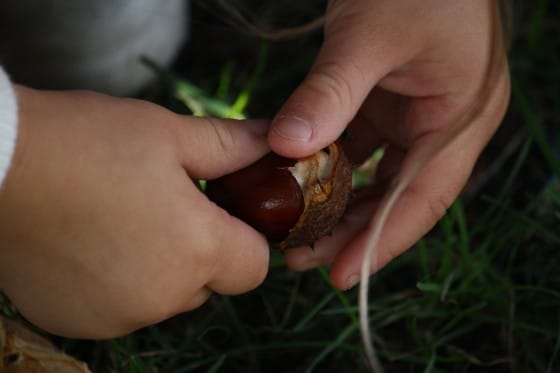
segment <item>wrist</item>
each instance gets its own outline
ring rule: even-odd
[[[1,186],[10,167],[15,147],[17,132],[17,105],[15,92],[9,78],[2,68],[0,68],[0,186]]]

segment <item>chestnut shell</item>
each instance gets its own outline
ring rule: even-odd
[[[317,178],[308,188],[309,195],[305,209],[297,223],[289,232],[286,238],[274,246],[281,250],[307,245],[312,246],[315,241],[324,236],[331,234],[333,229],[345,212],[352,189],[352,167],[345,155],[342,146],[335,143],[329,146],[326,151],[332,163],[329,173],[322,178]]]
[[[337,143],[333,143],[319,153],[300,160],[289,159],[271,153],[247,168],[238,171],[215,180],[208,181],[206,192],[210,199],[234,216],[239,218],[267,236],[272,247],[281,250],[308,245],[312,246],[315,241],[324,236],[329,235],[344,213],[352,190],[352,167],[344,153],[342,146]],[[305,181],[302,186],[294,177],[296,165],[305,162]],[[267,211],[267,206],[271,206],[271,211]],[[275,205],[282,208],[274,208]]]

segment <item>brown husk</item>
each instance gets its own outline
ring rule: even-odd
[[[62,373],[90,373],[87,365],[69,356],[58,350],[47,340],[31,331],[15,321],[0,316],[0,372],[27,373],[49,373],[53,372]]]
[[[344,213],[352,190],[352,167],[340,144],[334,142],[326,150],[333,165],[327,177],[322,178],[318,177],[319,171],[318,159],[316,157],[310,171],[316,175],[304,192],[306,203],[304,211],[296,224],[289,232],[287,237],[281,242],[273,245],[273,247],[282,250],[308,245],[313,246],[314,242],[324,236],[329,235]]]

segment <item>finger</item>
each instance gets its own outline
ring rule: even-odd
[[[174,128],[174,134],[177,139],[179,155],[182,161],[182,165],[187,171],[191,177],[198,178],[212,179],[232,172],[247,166],[255,161],[270,151],[265,135],[268,129],[268,122],[261,120],[250,120],[242,121],[211,118],[177,116]]]
[[[216,206],[217,212],[212,220],[215,227],[219,227],[213,235],[214,239],[214,247],[219,248],[219,253],[216,257],[213,274],[208,282],[207,287],[216,292],[222,294],[233,295],[243,293],[253,289],[263,282],[268,270],[269,256],[269,247],[265,238],[260,234],[241,221]]]
[[[430,161],[405,191],[394,207],[385,226],[380,240],[378,253],[374,253],[375,261],[371,271],[375,272],[413,245],[416,241],[431,229],[444,214],[463,187],[470,174],[478,156],[500,123],[509,99],[509,79],[505,70],[498,82],[493,96],[483,113],[453,141],[451,145],[446,147]],[[346,289],[356,284],[359,278],[364,246],[371,232],[363,231],[350,242],[336,257],[332,266],[331,277],[333,283],[337,288]],[[414,154],[421,150],[425,142],[429,144],[430,140],[428,136],[416,143],[407,156],[403,164],[406,169],[407,162],[414,162]]]
[[[352,206],[348,210],[344,216],[334,229],[332,236],[325,237],[317,241],[312,248],[307,246],[288,250],[285,253],[286,265],[291,269],[297,271],[305,271],[323,265],[329,265],[333,262],[339,251],[343,249],[353,237],[361,231],[369,223],[370,217],[376,206],[378,199],[369,192],[368,195],[361,198]]]
[[[207,287],[203,287],[197,291],[193,294],[186,297],[184,299],[179,306],[177,310],[176,314],[195,309],[199,307],[205,303],[209,299],[213,293],[212,290]],[[157,321],[164,321],[167,317]]]
[[[242,221],[232,216],[215,204],[210,202],[204,194],[182,179],[179,172],[178,180],[181,188],[173,188],[177,193],[169,193],[157,211],[169,211],[159,218],[165,220],[157,225],[164,227],[162,235],[153,246],[167,249],[149,251],[149,255],[153,255],[152,261],[165,263],[165,270],[161,271],[161,266],[155,266],[153,276],[158,277],[150,304],[157,318],[148,321],[157,321],[199,306],[214,292],[222,294],[239,294],[253,289],[263,281],[268,270],[269,258],[269,246],[264,236]],[[145,304],[148,300],[143,298],[138,301]]]
[[[206,289],[223,294],[237,294],[251,290],[262,282],[267,273],[269,252],[267,241],[262,235],[240,220],[230,215],[224,210],[213,204],[209,204],[206,198],[200,194],[199,207],[191,205],[191,211],[202,211],[192,234],[200,236],[200,232],[212,230],[212,234],[205,235],[205,241],[200,244],[202,258],[196,259],[199,263],[207,263],[212,269],[202,283],[206,283]],[[177,123],[177,136],[184,167],[191,177],[211,179],[234,171],[252,163],[270,151],[265,136],[268,126],[267,121],[240,121],[209,118],[189,118],[189,123]]]
[[[417,240],[430,230],[433,226],[443,215],[454,200],[470,173],[472,163],[466,163],[464,158],[455,156],[452,163],[445,159],[440,159],[430,164],[426,170],[421,173],[403,194],[395,206],[385,226],[380,240],[378,252],[374,254],[375,268],[371,268],[371,272],[375,272],[413,245]],[[363,257],[363,251],[370,232],[366,229],[359,232],[337,256],[333,262],[331,277],[333,285],[341,289],[348,289],[357,283]]]
[[[167,287],[162,289],[162,293],[168,292],[170,297],[177,302],[176,308],[179,312],[195,307],[209,295],[209,291],[224,294],[238,294],[252,289],[262,282],[268,270],[269,248],[268,243],[264,236],[239,219],[232,216],[218,206],[209,202],[206,196],[194,188],[186,188],[182,193],[174,197],[172,208],[176,209],[176,220],[183,222],[178,230],[172,231],[167,235],[174,245],[183,243],[184,247],[175,251],[173,265],[161,277],[168,277]],[[183,275],[185,281],[181,286],[177,285],[177,274]],[[169,225],[176,225],[177,221],[171,221]]]
[[[310,73],[288,99],[273,121],[269,135],[269,142],[273,150],[280,154],[291,157],[299,157],[308,155],[336,140],[355,115],[367,95],[380,79],[409,59],[418,48],[411,47],[407,38],[403,41],[397,27],[386,27],[381,19],[377,24],[371,20],[371,14],[356,12],[353,7],[343,7],[338,16],[326,25],[324,42]]]

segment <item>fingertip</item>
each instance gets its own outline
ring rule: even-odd
[[[313,143],[314,137],[314,126],[311,120],[295,115],[286,115],[280,114],[272,122],[268,136],[268,141],[271,148],[276,153],[286,157],[297,158],[308,156],[321,148]]]
[[[251,133],[258,138],[263,137],[266,135],[270,127],[270,121],[261,119],[252,119],[248,120],[233,122],[246,127],[249,131]]]
[[[237,295],[254,289],[264,281],[268,273],[270,255],[268,243],[262,235],[240,220],[220,209],[222,225],[220,224],[222,232],[216,236],[218,241],[215,245],[221,251],[207,287],[218,293],[226,295]]]
[[[271,131],[274,136],[286,141],[304,144],[310,142],[313,136],[313,127],[309,120],[304,118],[293,115],[278,115],[273,122]]]
[[[343,291],[349,290],[356,285],[359,281],[359,270],[353,266],[342,265],[336,260],[331,268],[330,275],[331,284],[336,288]]]
[[[333,286],[337,289],[342,291],[346,291],[350,290],[357,285],[360,281],[360,275],[357,273],[353,273],[344,278],[340,277],[332,277],[331,275],[331,282]]]
[[[321,265],[320,261],[314,257],[313,249],[308,246],[304,247],[290,249],[285,252],[285,260],[286,264],[291,270],[299,272],[305,271],[318,266]]]
[[[272,123],[268,137],[269,144],[273,151],[286,157],[297,158],[308,156],[316,152],[337,140],[355,114],[359,107],[359,103],[342,102],[336,90],[335,84],[325,77],[326,73],[312,71],[309,75],[293,93],[278,113]],[[337,84],[347,86],[346,82]]]
[[[364,257],[364,251],[368,230],[361,232],[348,243],[344,250],[340,251],[334,260],[330,275],[333,286],[340,290],[349,290],[358,284],[360,280],[362,264]],[[376,253],[377,257],[374,261],[377,265],[375,267],[371,266],[369,272],[370,275],[380,268],[385,264],[385,260],[380,260],[379,253]]]

